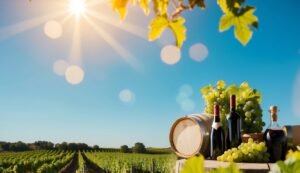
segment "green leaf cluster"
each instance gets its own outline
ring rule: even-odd
[[[110,0],[112,5],[112,9],[118,13],[122,21],[125,19],[128,11],[128,4],[138,4],[146,16],[150,14],[151,1],[155,16],[152,20],[149,27],[149,33],[148,37],[150,41],[154,40],[159,38],[164,30],[168,28],[172,30],[178,47],[182,46],[186,38],[186,34],[185,19],[181,17],[181,13],[186,10],[191,10],[195,7],[199,7],[201,10],[206,8],[205,0],[190,0],[186,1],[182,0],[116,0]],[[217,2],[224,14],[220,20],[219,29],[220,33],[229,29],[234,25],[234,34],[237,39],[244,45],[248,43],[252,37],[253,33],[251,26],[257,29],[258,23],[258,19],[254,14],[255,8],[248,5],[242,6],[245,0],[217,0]],[[172,9],[171,8],[176,9],[172,13],[168,12]]]
[[[196,156],[192,157],[185,162],[183,170],[179,173],[241,173],[241,172],[238,168],[234,163],[232,163],[227,167],[220,167],[216,169],[213,169],[209,171],[206,171],[204,167],[204,162],[205,160],[203,156]]]
[[[278,161],[275,166],[272,167],[270,172],[273,173],[300,173],[300,151],[294,151],[296,152],[290,151],[289,151],[286,157],[286,160],[284,161]]]
[[[176,38],[176,42],[179,47],[181,47],[186,38],[185,32],[186,34],[186,29],[184,25],[185,21],[185,19],[181,17],[175,19],[170,21],[169,19],[168,21],[167,15],[159,15],[151,21],[149,35],[149,40],[151,41],[156,39],[160,37],[164,30],[168,29],[167,28],[171,29],[174,34]]]
[[[234,34],[236,38],[237,39],[244,45],[245,45],[249,42],[252,37],[253,33],[251,26],[255,28],[259,27],[258,26],[258,18],[254,15],[252,14],[255,12],[255,8],[251,6],[247,5],[244,7],[240,6],[244,3],[244,0],[218,0],[218,3],[220,7],[224,14],[221,18],[219,24],[219,31],[222,32],[227,30],[234,26]]]

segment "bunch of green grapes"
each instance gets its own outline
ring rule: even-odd
[[[254,142],[252,138],[248,138],[248,143],[243,143],[237,148],[233,148],[228,150],[224,152],[224,154],[218,157],[217,158],[218,161],[233,162],[255,162],[264,163],[269,161],[269,153],[267,152],[267,148],[264,141],[259,143]]]
[[[248,83],[245,82],[240,85],[238,94],[237,105],[237,111],[240,115],[242,119],[242,123],[243,131],[247,133],[250,133],[261,132],[265,124],[262,120],[262,112],[263,112],[260,105],[261,101],[261,94],[256,90],[249,87]]]
[[[228,93],[225,87],[226,87],[226,83],[223,81],[221,80],[217,82],[216,86],[209,85],[201,89],[201,93],[203,94],[203,98],[206,104],[205,111],[205,112],[210,114],[214,114],[214,105],[217,104],[219,105],[220,109],[220,114],[221,120],[223,127],[226,127],[226,116],[229,112],[229,101],[230,95],[228,95]]]
[[[220,108],[221,121],[224,128],[226,128],[226,116],[230,111],[230,95],[235,94],[236,98],[237,112],[240,114],[242,122],[242,131],[246,133],[250,133],[261,132],[265,124],[262,120],[262,110],[260,105],[261,101],[261,94],[257,90],[253,89],[249,86],[247,82],[243,82],[240,86],[233,85],[226,87],[226,83],[221,80],[217,82],[216,86],[209,85],[201,89],[201,93],[203,94],[203,98],[206,104],[205,111],[206,113],[213,114],[214,112],[214,104],[219,104]]]

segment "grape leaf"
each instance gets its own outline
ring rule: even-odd
[[[258,27],[258,18],[254,15],[253,14],[255,10],[253,7],[249,6],[241,7],[245,0],[218,0],[218,4],[223,12],[224,12],[224,14],[221,18],[219,24],[219,32],[223,32],[229,29],[233,26],[235,27],[234,29],[234,33],[235,37],[238,41],[244,45],[246,45],[250,40],[252,38],[253,32],[250,27],[251,26],[252,26],[256,28]]]
[[[234,26],[234,15],[233,17],[232,13],[228,13],[230,14],[225,14],[221,17],[219,25],[219,31],[222,32],[228,30],[233,24]]]
[[[234,34],[235,34],[236,39],[237,39],[244,45],[245,45],[249,42],[252,37],[253,33],[252,31],[246,24],[239,20],[237,20],[235,26]]]
[[[124,20],[127,14],[127,6],[129,2],[129,0],[112,0],[112,6],[113,10],[118,12],[120,16],[121,20]]]
[[[233,163],[232,163],[227,167],[220,167],[216,169],[211,170],[210,173],[242,173],[242,171],[240,171],[238,167]]]
[[[223,13],[227,14],[226,13],[230,12],[230,11],[227,4],[227,0],[218,0],[217,2],[223,12]]]
[[[159,15],[151,21],[149,29],[150,29],[149,36],[148,36],[150,41],[152,41],[160,37],[162,33],[166,28],[170,28],[173,32],[174,35],[176,39],[177,46],[180,47],[181,47],[186,38],[186,29],[184,25],[183,25],[185,21],[184,18],[180,17],[170,21],[168,20],[167,15]]]
[[[153,4],[154,12],[158,15],[165,15],[167,13],[168,3],[169,5],[169,0],[153,0]]]
[[[247,10],[244,10],[241,14],[237,16],[233,14],[233,13],[229,11],[222,16],[220,20],[219,27],[219,31],[222,32],[228,30],[231,26],[235,26],[234,32],[236,39],[237,39],[244,45],[246,45],[250,40],[252,38],[253,32],[250,28],[250,25],[255,26],[256,26],[258,20],[256,16],[252,15],[255,10],[254,8],[247,8]]]
[[[254,15],[252,14],[255,12],[255,8],[254,8],[250,6],[245,6],[247,7],[242,8],[240,14],[241,16],[242,14],[243,20],[247,23],[249,24],[247,25],[252,25],[253,27],[258,28],[258,18]]]
[[[189,159],[185,162],[184,167],[182,171],[179,173],[205,173],[204,162],[204,160],[203,156],[198,156],[200,157],[195,156]]]
[[[169,21],[169,26],[173,32],[175,36],[177,45],[179,47],[181,47],[183,43],[186,39],[186,27],[184,26],[185,20],[184,18],[180,17],[179,18],[175,18],[177,19],[171,21],[170,23]]]
[[[156,18],[152,19],[151,23],[150,24],[149,31],[150,29],[149,35],[149,37],[148,35],[150,41],[152,41],[160,37],[163,31],[168,27],[169,23],[166,15],[158,15],[160,16],[156,16]]]
[[[204,160],[203,156],[195,156],[193,157],[188,159],[184,164],[183,169],[180,173],[205,173]],[[232,163],[227,167],[220,167],[216,169],[212,169],[209,173],[242,173],[237,166],[233,163]]]
[[[138,2],[143,11],[144,11],[145,15],[147,15],[148,16],[150,12],[149,7],[149,0],[138,0]]]
[[[253,25],[252,24],[257,22],[258,21],[257,17],[253,15],[253,12],[256,10],[252,8],[247,11],[242,15],[236,18],[235,21],[235,29],[234,34],[235,32],[235,37],[244,45],[246,45],[250,40],[253,34],[253,32],[250,28],[249,25]]]

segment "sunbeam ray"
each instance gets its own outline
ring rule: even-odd
[[[72,16],[73,15],[69,15],[65,16],[62,20],[61,18],[60,22],[62,25],[66,23],[68,20],[69,22],[69,20]]]
[[[126,62],[136,70],[140,71],[141,69],[141,65],[133,55],[125,48],[119,43],[110,35],[103,29],[101,28],[92,21],[88,16],[84,15],[83,14],[84,19],[88,22],[97,33],[100,36],[119,54],[123,59]]]
[[[95,5],[100,5],[108,1],[102,0],[91,0],[93,1],[88,1],[87,3],[87,7],[91,7]]]
[[[101,21],[116,27],[125,31],[141,38],[145,40],[149,39],[145,36],[147,36],[147,32],[146,30],[142,28],[129,23],[128,22],[124,23],[120,23],[120,21],[114,20],[111,19],[113,18],[109,18],[96,12],[92,10],[87,10],[86,12],[88,15],[93,17]]]
[[[81,64],[81,44],[80,27],[80,21],[77,17],[75,20],[74,32],[73,33],[71,49],[70,54],[70,64],[79,65]]]
[[[7,26],[0,28],[0,41],[7,39],[16,35],[23,32],[27,31],[40,25],[44,23],[49,20],[54,19],[63,15],[67,12],[64,11],[59,11],[61,12],[57,12],[40,17],[38,17],[20,22],[9,26]]]

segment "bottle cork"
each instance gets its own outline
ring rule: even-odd
[[[271,121],[277,121],[277,117],[278,119],[277,115],[278,111],[278,107],[276,106],[271,106],[269,110],[269,111],[271,115]]]

